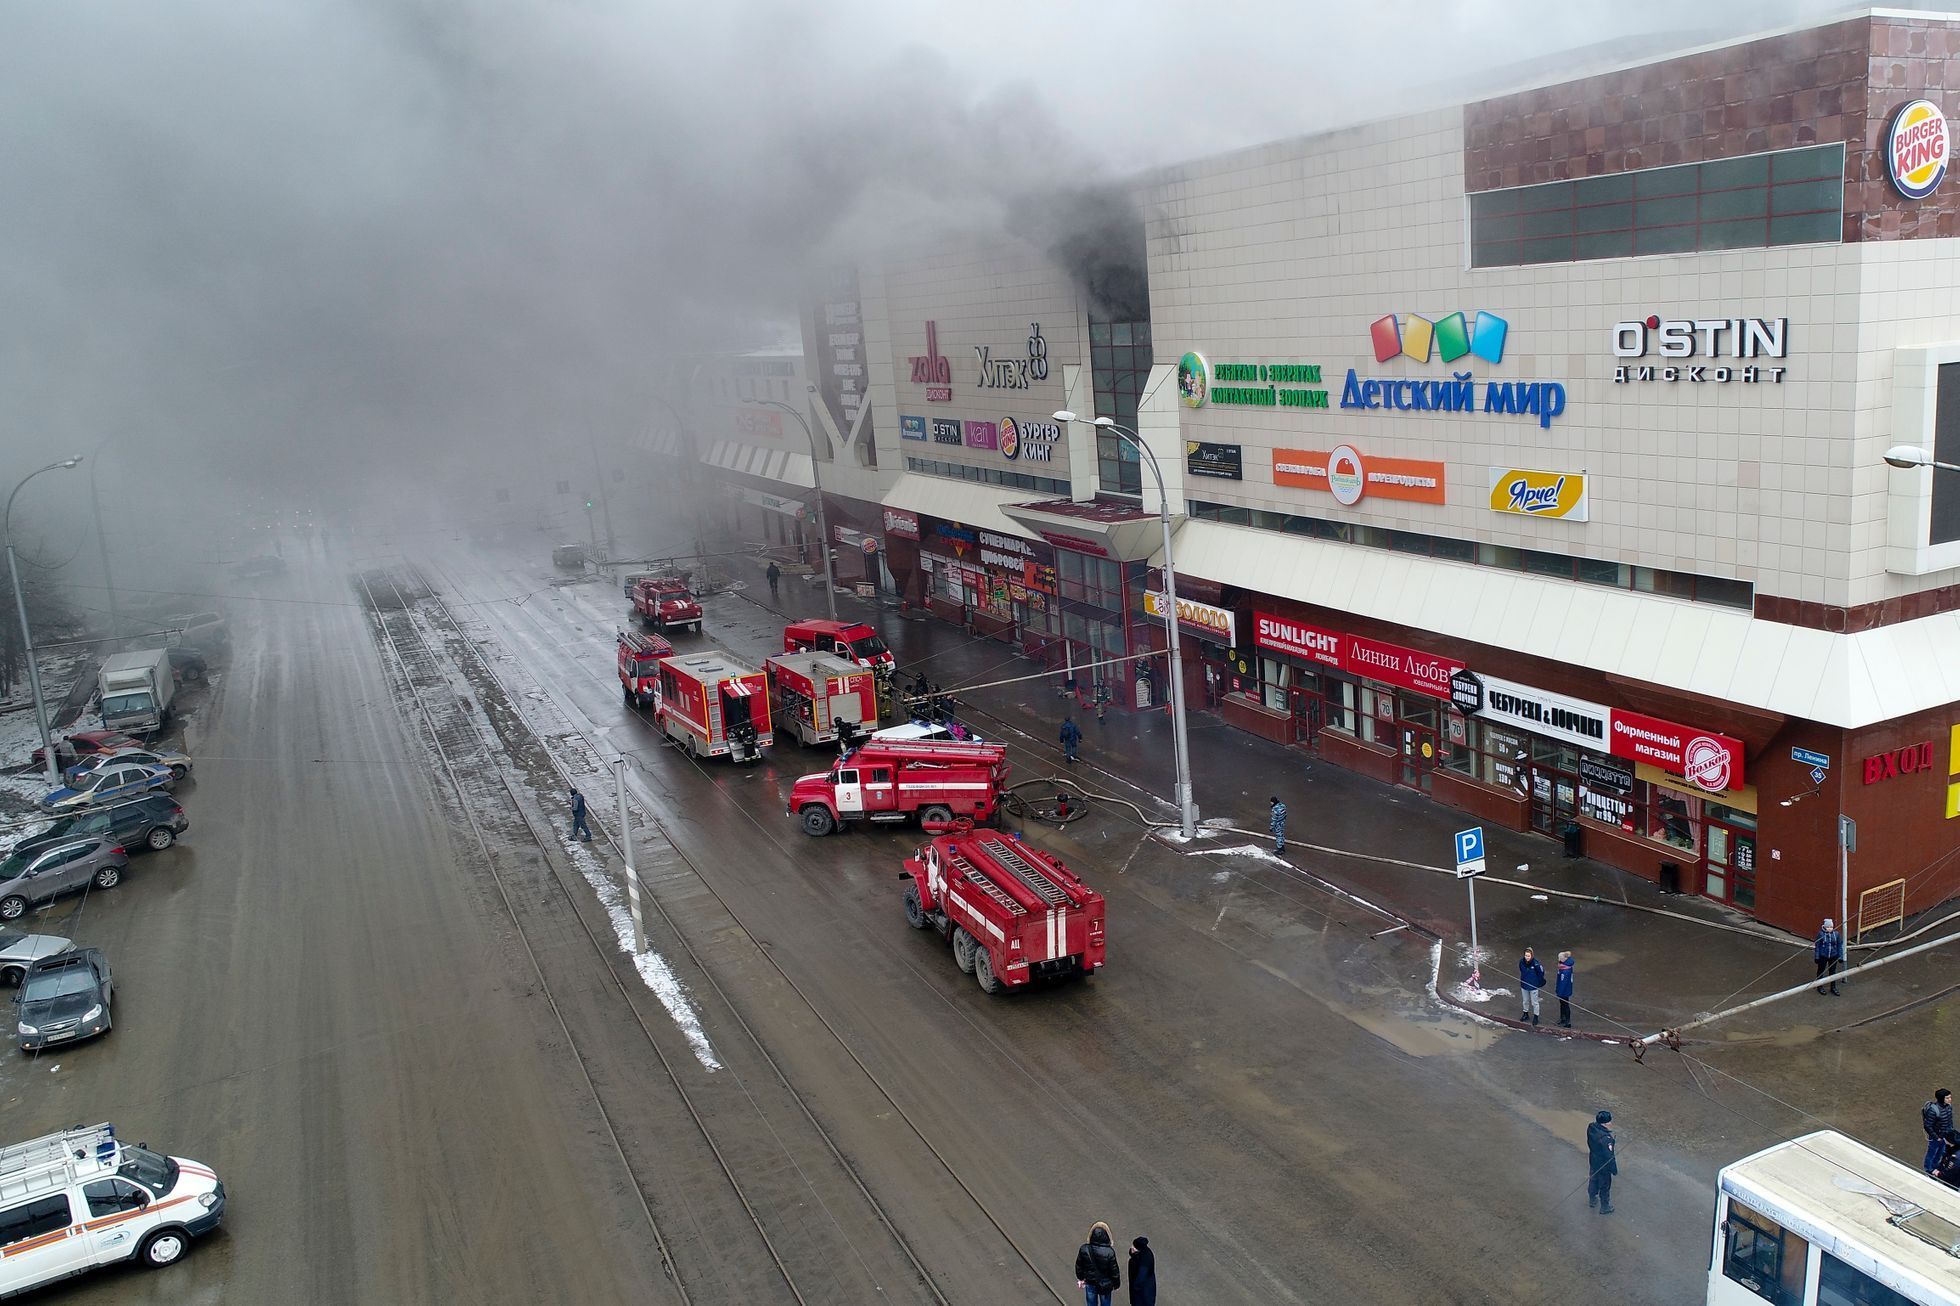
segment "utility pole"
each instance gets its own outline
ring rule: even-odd
[[[89,491],[95,532],[108,603],[110,620],[110,634],[112,638],[120,638],[121,630],[116,593],[111,572],[97,494],[95,475],[99,460],[98,450],[98,461],[89,463]]]
[[[615,776],[627,897],[633,928],[634,954],[636,959],[646,951],[646,946],[639,883],[634,865],[632,831],[625,779],[625,757],[621,756],[613,759],[612,766]]]
[[[597,480],[599,501],[606,529],[607,550],[605,556],[609,561],[618,555],[613,525],[610,516],[609,500],[605,488],[605,476],[594,435],[588,423],[588,443],[592,453]]]
[[[774,407],[790,414],[804,431],[810,450],[815,507],[820,537],[819,547],[828,617],[833,622],[838,621],[836,605],[834,577],[831,558],[831,541],[824,504],[817,444],[815,436],[803,414],[787,404],[772,400],[753,400],[748,402]],[[806,383],[806,391],[814,392],[815,387]]]
[[[32,698],[43,746],[45,768],[50,785],[56,787],[60,785],[60,768],[52,736],[51,724],[42,690],[25,601],[18,573],[15,551],[11,535],[11,508],[20,490],[36,476],[48,471],[73,468],[81,463],[82,458],[77,456],[39,468],[16,484],[0,514],[0,538],[3,538],[23,642],[22,651],[26,662]]]

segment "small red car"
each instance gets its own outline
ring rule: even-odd
[[[55,744],[58,764],[64,771],[77,762],[93,755],[128,748],[143,748],[143,742],[121,732],[104,730],[72,733]],[[32,762],[37,767],[45,765],[45,748],[36,747],[32,755]]]

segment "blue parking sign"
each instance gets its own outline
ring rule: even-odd
[[[1459,832],[1455,835],[1456,861],[1461,864],[1484,860],[1484,832],[1480,826]]]

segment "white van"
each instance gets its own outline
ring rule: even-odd
[[[103,1265],[133,1259],[154,1268],[180,1260],[192,1238],[215,1229],[223,1216],[225,1192],[213,1171],[193,1161],[167,1156],[119,1141],[112,1125],[104,1124],[49,1135],[0,1149],[0,1297],[12,1296]]]

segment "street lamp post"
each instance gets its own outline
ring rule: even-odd
[[[1157,459],[1138,434],[1103,416],[1084,424],[1111,431],[1134,446],[1150,468],[1159,492],[1164,559],[1163,566],[1173,719],[1176,798],[1182,836],[1188,841],[1195,837],[1197,811],[1192,792],[1180,639],[1176,608],[1177,586],[1173,555],[1171,520],[1167,491]],[[1070,423],[1081,421],[1071,410],[1059,410],[1052,415],[1057,422]]]
[[[817,446],[814,434],[803,415],[791,406],[780,401],[757,399],[748,402],[777,408],[791,415],[803,429],[810,448],[813,484],[820,537],[819,548],[822,561],[828,617],[833,622],[838,621],[831,558],[831,543],[824,506]],[[814,392],[815,386],[806,386],[807,391]]]
[[[39,468],[17,483],[7,500],[4,512],[0,514],[0,538],[4,538],[5,549],[23,642],[23,650],[37,722],[43,745],[44,761],[50,785],[59,785],[60,772],[33,647],[32,638],[11,535],[11,511],[15,498],[28,481],[47,471],[73,468],[81,463],[82,458],[78,456]]]
[[[1937,460],[1924,448],[1908,445],[1898,445],[1887,449],[1883,456],[1883,461],[1894,468],[1907,469],[1927,467],[1950,472],[1960,472],[1960,465]]]

